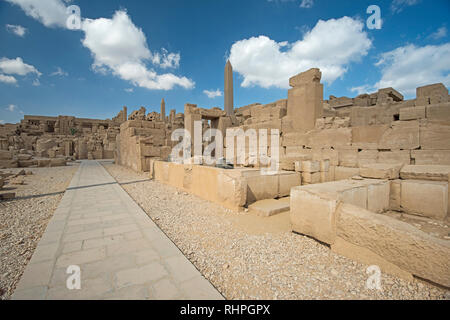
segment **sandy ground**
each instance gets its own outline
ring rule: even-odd
[[[74,174],[78,167],[74,162],[71,166],[47,168],[23,168],[34,173],[30,175],[20,176],[25,180],[23,185],[6,184],[0,192],[16,192],[16,199],[7,201],[0,201],[0,299],[9,299],[12,294],[46,227]],[[2,172],[8,172],[17,173],[23,169],[3,169]]]
[[[289,218],[286,213],[267,218],[245,213],[234,213],[220,206],[166,185],[150,180],[148,174],[136,172],[104,161],[105,167],[109,172],[172,240],[214,286],[228,299],[450,299],[450,291],[439,288],[418,280],[410,282],[385,274],[381,278],[381,290],[370,290],[365,287],[369,275],[365,272],[369,267],[333,253],[328,247],[312,239],[291,232]]]

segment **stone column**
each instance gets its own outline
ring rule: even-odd
[[[127,121],[128,120],[127,115],[127,106],[124,106],[123,109],[122,119],[122,123]]]
[[[174,109],[173,108],[170,112],[169,118],[169,122],[172,123],[174,122],[176,114],[176,110]]]
[[[289,84],[292,88],[288,91],[287,114],[287,118],[290,120],[292,128],[296,131],[307,131],[315,128],[315,123],[316,119],[322,116],[323,108],[323,86],[320,82],[321,78],[321,74],[320,70],[316,68],[312,68],[289,79]]]
[[[161,119],[160,118],[161,121],[166,122],[165,107],[165,103],[164,99],[162,99],[161,104],[161,110],[160,117]]]
[[[233,72],[231,64],[229,60],[228,60],[225,67],[224,78],[224,109],[226,112],[227,116],[231,116],[234,115],[233,89]]]

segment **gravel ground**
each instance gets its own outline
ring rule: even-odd
[[[148,179],[148,174],[138,173],[126,168],[109,163],[103,163],[109,172],[172,240],[211,283],[228,299],[450,299],[450,291],[439,288],[418,280],[411,283],[389,275],[382,274],[381,282],[382,290],[370,290],[365,287],[368,277],[366,266],[334,253],[327,247],[310,238],[290,232],[289,217],[286,213],[267,218],[254,216],[250,214],[234,213],[222,207],[176,189]]]
[[[34,174],[22,176],[25,184],[21,185],[6,184],[1,191],[16,192],[16,199],[8,201],[0,201],[0,299],[9,299],[13,292],[44,231],[65,191],[79,165],[73,164],[65,167],[41,168],[24,168]],[[2,170],[0,171],[16,173],[23,168]]]

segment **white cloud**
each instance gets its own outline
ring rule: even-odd
[[[5,120],[0,120],[0,124],[5,124]]]
[[[52,76],[59,76],[63,77],[64,76],[68,76],[68,73],[63,70],[59,67],[56,68],[58,69],[54,72],[49,75]]]
[[[399,91],[406,96],[414,96],[416,87],[440,82],[449,87],[450,85],[450,42],[442,45],[436,46],[430,45],[422,47],[418,47],[414,45],[403,46],[382,54],[380,59],[376,64],[381,70],[382,76],[380,80],[372,87],[376,89],[382,88],[391,87]]]
[[[8,76],[3,74],[0,74],[0,82],[11,84],[15,84],[17,83],[17,79],[16,78],[12,76]]]
[[[163,68],[179,66],[179,55],[170,53],[163,51],[162,55],[156,54],[154,56],[148,48],[146,38],[141,29],[135,26],[125,11],[116,11],[112,18],[87,19],[83,21],[82,28],[85,33],[85,37],[82,41],[83,45],[90,50],[94,58],[94,62],[92,66],[95,71],[103,73],[111,72],[115,75],[134,84],[136,86],[152,89],[170,90],[177,85],[189,89],[194,87],[194,82],[186,77],[179,77],[171,73],[162,74],[158,74],[153,70],[147,68],[146,61],[151,61]]]
[[[180,54],[176,53],[170,53],[165,49],[163,48],[161,54],[157,53],[153,55],[152,62],[160,67],[164,69],[167,68],[177,68],[179,65],[180,58]]]
[[[314,5],[314,1],[312,0],[302,0],[302,1],[300,5],[301,8],[310,8]]]
[[[16,25],[6,24],[6,28],[8,31],[9,32],[13,33],[18,36],[20,37],[24,37],[24,36],[27,31],[28,30],[24,27],[19,25]]]
[[[398,13],[402,11],[405,7],[415,5],[421,1],[419,0],[393,0],[391,4],[391,9],[394,13]]]
[[[208,98],[214,99],[212,98],[214,98],[222,96],[222,94],[221,90],[217,89],[218,90],[205,90],[202,92],[208,96]]]
[[[447,36],[447,28],[444,26],[443,26],[436,31],[437,32],[432,33],[429,37],[435,40],[437,40],[443,38]]]
[[[229,58],[235,70],[245,78],[240,86],[247,87],[256,85],[266,88],[271,87],[288,88],[288,79],[298,73],[313,67],[317,67],[321,69],[324,81],[331,83],[338,78],[344,75],[350,63],[359,60],[366,55],[372,45],[371,41],[363,30],[364,24],[360,21],[347,17],[343,17],[339,19],[319,20],[314,28],[304,34],[303,39],[293,43],[277,42],[263,35],[238,41],[232,45]]]
[[[17,112],[21,114],[23,114],[25,113],[16,106],[17,105],[11,104],[9,105],[7,105],[9,106],[4,109],[10,112],[16,113]]]
[[[39,21],[48,27],[62,27],[66,28],[66,21],[68,17],[66,10],[67,8],[65,4],[60,0],[5,0],[11,3],[17,5],[29,16]]]
[[[17,106],[13,104],[10,104],[5,110],[12,112],[14,112],[17,108]]]
[[[83,19],[81,28],[85,33],[85,37],[82,41],[83,45],[90,50],[94,59],[93,70],[104,74],[111,73],[125,80],[130,81],[133,85],[151,89],[169,90],[176,86],[180,86],[187,89],[193,88],[196,84],[190,79],[178,76],[172,73],[159,74],[152,69],[148,68],[146,63],[149,62],[160,68],[178,68],[180,61],[180,53],[170,53],[163,48],[160,53],[152,53],[148,48],[146,38],[141,29],[136,27],[123,9],[115,12],[112,19],[103,18],[95,19]],[[54,26],[66,28],[66,21],[68,17],[66,3],[70,3],[70,0],[42,0],[38,1],[32,0],[6,0],[21,7],[25,13],[41,22],[46,26],[50,27]]]
[[[130,93],[134,92],[134,89],[132,88],[127,88],[123,90],[127,91],[126,92]]]
[[[28,74],[29,73],[34,73],[40,76],[41,74],[34,66],[27,64],[23,62],[22,58],[18,57],[15,59],[9,59],[5,57],[4,57],[0,59],[0,69],[3,73],[10,74],[15,74],[23,76]]]
[[[360,86],[350,88],[351,92],[356,92],[357,94],[358,95],[370,92],[371,90],[372,92],[374,88],[372,86],[368,85],[364,85]]]
[[[33,79],[32,85],[35,86],[40,86],[40,82],[38,78],[37,77],[34,81]]]

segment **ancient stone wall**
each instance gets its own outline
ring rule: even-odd
[[[45,158],[88,159],[114,159],[116,136],[119,132],[119,126],[126,118],[126,107],[112,120],[103,120],[79,118],[68,116],[49,117],[25,115],[23,120],[18,124],[8,124],[0,126],[0,150],[2,150],[2,156],[0,163],[0,168],[19,167],[25,167],[48,163],[41,160]]]

